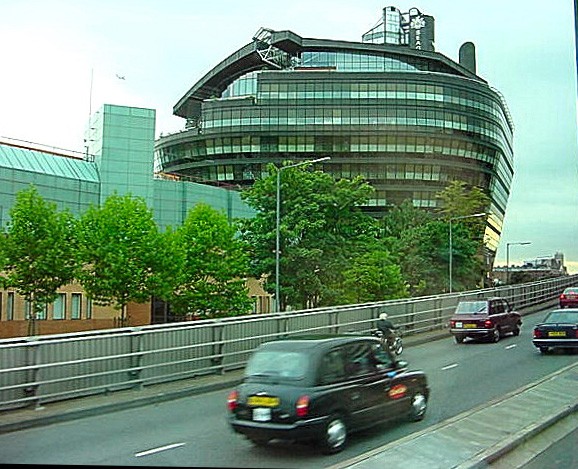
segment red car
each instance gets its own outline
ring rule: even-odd
[[[486,339],[497,343],[503,335],[510,332],[515,336],[520,335],[520,328],[522,324],[521,314],[512,310],[512,308],[505,298],[496,297],[487,299],[459,302],[455,312],[450,321],[450,333],[454,336],[456,343],[461,343],[467,338],[478,339]]]
[[[562,293],[559,298],[559,304],[560,308],[571,307],[578,307],[578,287],[567,287]]]

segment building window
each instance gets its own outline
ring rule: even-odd
[[[91,319],[92,317],[92,300],[89,298],[87,298],[86,301],[86,319]]]
[[[71,319],[81,319],[81,294],[77,293],[72,293],[71,302]]]
[[[66,293],[59,293],[53,304],[53,320],[60,320],[65,319],[66,315]]]
[[[47,305],[35,305],[36,309],[37,307],[37,312],[36,319],[40,320],[44,320],[47,319]],[[25,317],[27,320],[31,319],[31,315],[33,310],[33,303],[27,300],[25,302]]]
[[[10,321],[14,319],[14,292],[8,292],[7,296],[6,307],[6,320]]]
[[[46,320],[48,316],[48,305],[46,304],[42,304],[44,305],[38,305],[38,314],[37,319],[42,320]]]

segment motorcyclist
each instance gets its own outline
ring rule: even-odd
[[[384,312],[379,315],[379,318],[376,324],[377,329],[382,332],[382,341],[386,352],[391,353],[389,345],[392,343],[395,338],[395,330],[398,329],[388,318],[388,314]]]

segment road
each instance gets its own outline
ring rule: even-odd
[[[264,448],[257,448],[230,430],[226,421],[226,397],[229,391],[218,391],[134,409],[0,435],[0,464],[46,464],[172,466],[284,468],[314,468],[330,466],[435,424],[521,387],[576,361],[577,356],[569,353],[559,353],[543,356],[531,345],[531,327],[545,315],[538,313],[524,318],[522,332],[519,337],[507,336],[497,343],[466,343],[458,346],[451,338],[406,348],[403,355],[413,368],[423,369],[427,374],[432,392],[427,417],[420,423],[401,422],[377,427],[352,436],[348,447],[337,455],[323,456],[313,447],[294,444],[279,444]]]

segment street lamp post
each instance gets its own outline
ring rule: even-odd
[[[303,161],[295,164],[279,167],[277,171],[276,182],[276,237],[275,260],[275,266],[276,276],[275,291],[276,311],[280,311],[280,218],[281,196],[280,185],[281,187],[281,173],[283,170],[327,160],[331,157],[323,157],[318,159]]]
[[[453,291],[453,281],[452,277],[453,261],[453,252],[452,229],[452,221],[462,219],[480,217],[488,214],[484,212],[482,213],[478,213],[470,215],[461,216],[455,217],[449,219],[449,292],[452,293]]]
[[[512,245],[527,245],[532,243],[530,242],[514,242],[510,243],[507,243],[506,246],[506,277],[505,275],[506,284],[510,284],[510,280],[509,259],[509,247]]]

